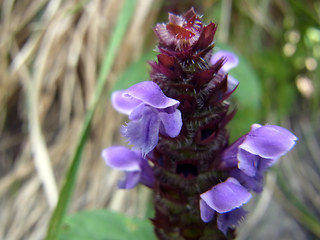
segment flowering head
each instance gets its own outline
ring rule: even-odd
[[[209,51],[213,47],[212,43],[216,29],[216,25],[213,23],[208,24],[210,25],[205,26],[201,20],[201,16],[197,15],[193,8],[192,8],[182,16],[171,14],[169,13],[169,23],[161,23],[157,24],[154,30],[159,40],[159,50],[163,53],[170,53],[177,56],[181,59],[187,59],[191,52],[194,56],[194,60],[202,56]]]
[[[238,80],[228,75],[228,71],[238,65],[239,59],[234,53],[227,51],[212,52],[214,35],[217,27],[213,22],[206,26],[192,8],[182,16],[169,14],[169,22],[157,24],[154,30],[159,40],[159,54],[156,61],[148,63],[152,66],[149,81],[142,82],[127,89],[115,92],[112,96],[112,103],[115,109],[129,116],[129,121],[121,130],[122,134],[133,146],[133,150],[118,146],[105,149],[101,155],[109,166],[125,172],[125,177],[118,185],[123,188],[131,188],[141,183],[153,189],[154,193],[155,217],[153,221],[158,239],[234,239],[234,229],[247,213],[242,207],[251,199],[251,191],[262,192],[264,174],[276,161],[293,147],[297,139],[291,132],[279,126],[254,124],[249,132],[230,145],[226,126],[236,112],[229,110],[229,103],[225,100],[230,97],[239,84]]]
[[[199,17],[195,14],[193,10],[189,10],[184,16],[175,15],[169,13],[169,23],[166,24],[164,23],[157,24],[154,30],[157,35],[159,39],[160,44],[173,47],[181,50],[181,49],[192,46],[199,38],[202,27],[202,23]]]

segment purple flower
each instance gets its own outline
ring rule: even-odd
[[[248,190],[239,183],[235,178],[229,177],[226,181],[218,184],[206,192],[200,195],[200,208],[201,218],[204,222],[208,222],[212,220],[216,212],[220,213],[218,217],[218,228],[225,233],[228,227],[232,226],[237,224],[242,217],[244,216],[245,212],[244,210],[238,210],[241,206],[249,201],[251,197],[251,195]]]
[[[244,209],[240,207],[241,208],[237,208],[231,211],[226,213],[220,214],[219,215],[217,219],[217,224],[219,229],[226,235],[227,231],[229,227],[237,227],[242,220],[244,220],[245,217],[247,213]]]
[[[243,204],[247,203],[251,196],[247,189],[242,186],[235,178],[229,177],[226,181],[218,184],[214,186],[206,192],[200,195],[201,199],[200,201],[204,201],[208,207],[215,211],[219,213],[223,213],[228,212],[243,205]],[[208,209],[204,208],[200,209],[205,211]],[[201,211],[205,216],[205,212]]]
[[[214,64],[222,58],[226,59],[224,64],[220,70],[221,71],[224,73],[226,73],[233,68],[234,68],[238,65],[239,61],[238,57],[233,53],[229,51],[224,50],[220,50],[213,54],[210,60],[211,64]]]
[[[224,59],[224,63],[219,72],[220,73],[224,75],[228,73],[228,71],[234,68],[238,65],[239,61],[238,57],[233,53],[229,51],[224,50],[220,50],[213,54],[210,60],[211,64],[213,65],[219,61],[219,60]],[[233,77],[229,75],[228,76],[228,89],[226,93],[226,94],[230,93],[230,94],[235,90],[239,83],[238,80]]]
[[[141,153],[137,151],[133,151],[125,147],[121,146],[112,146],[102,151],[102,156],[106,164],[113,168],[117,170],[121,170],[125,172],[125,178],[117,183],[119,188],[130,189],[134,187],[139,183],[141,183],[149,187],[153,187],[154,179],[152,167],[148,164],[148,160],[143,157]]]
[[[228,174],[236,179],[245,187],[249,190],[252,190],[258,193],[261,193],[263,189],[264,172],[257,172],[255,176],[249,176],[237,168],[233,170]]]
[[[260,192],[262,189],[263,173],[277,161],[282,156],[292,149],[295,144],[297,137],[285,128],[273,125],[268,125],[262,126],[258,124],[253,124],[249,133],[241,137],[223,152],[222,157],[222,161],[220,167],[222,169],[226,169],[230,168],[231,170],[230,174],[237,179],[242,184],[248,188]]]
[[[211,43],[212,43],[216,29],[216,25],[213,23],[211,23],[206,26],[202,23],[200,16],[196,14],[193,7],[182,16],[177,15],[169,13],[169,23],[161,23],[157,24],[154,30],[159,40],[159,51],[168,51],[174,55],[181,57],[179,58],[187,57],[196,51],[206,51]]]
[[[145,81],[132,86],[126,90],[117,91],[112,94],[112,103],[115,109],[122,113],[129,115],[130,122],[122,128],[122,133],[135,148],[140,150],[145,155],[154,149],[158,142],[159,132],[164,135],[173,138],[179,135],[182,125],[181,113],[177,108],[179,105],[179,101],[166,97],[158,85],[151,81]]]

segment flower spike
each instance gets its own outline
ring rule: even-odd
[[[118,91],[112,94],[112,103],[115,109],[129,116],[129,122],[121,128],[122,135],[133,145],[132,150],[124,147],[116,146],[103,150],[102,156],[108,166],[125,172],[125,177],[119,183],[119,187],[129,189],[140,183],[152,188],[155,211],[155,216],[152,222],[158,239],[163,240],[201,239],[206,240],[216,239],[225,240],[236,239],[235,229],[246,216],[245,204],[252,198],[252,192],[262,192],[264,173],[295,145],[297,137],[287,130],[279,126],[252,124],[250,132],[229,145],[227,125],[234,115],[236,110],[230,110],[230,104],[227,100],[237,88],[239,81],[227,73],[239,64],[239,59],[233,52],[222,50],[213,53],[215,31],[218,26],[214,23],[204,24],[198,14],[192,8],[183,15],[169,14],[168,23],[160,23],[155,26],[154,31],[159,40],[157,61],[148,62],[151,67],[150,80],[136,84],[125,90]]]

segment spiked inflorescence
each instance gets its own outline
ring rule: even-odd
[[[122,128],[122,133],[135,148],[132,150],[118,146],[104,149],[102,155],[108,165],[125,172],[125,177],[118,185],[123,188],[131,188],[141,183],[153,189],[154,193],[155,216],[152,220],[158,239],[204,239],[235,239],[235,228],[247,212],[241,207],[251,199],[251,191],[262,192],[264,172],[293,147],[297,138],[286,129],[272,125],[252,125],[250,132],[229,146],[226,126],[235,113],[229,109],[229,104],[225,101],[237,87],[238,81],[227,74],[228,70],[237,65],[238,59],[233,53],[222,51],[212,54],[214,36],[216,29],[215,23],[204,25],[192,8],[182,16],[169,14],[169,22],[156,25],[154,30],[159,39],[159,50],[158,61],[151,63],[151,81],[143,82],[133,86],[126,90],[115,92],[112,97],[113,104],[118,111],[129,115],[130,122]]]

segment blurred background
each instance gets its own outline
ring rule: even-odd
[[[107,208],[137,217],[144,217],[147,210],[145,206],[149,202],[150,192],[142,187],[127,191],[117,190],[117,181],[122,174],[106,167],[100,155],[102,148],[125,142],[119,134],[119,128],[127,119],[115,112],[110,105],[110,92],[114,89],[125,88],[139,81],[147,80],[149,67],[145,61],[156,59],[156,40],[152,29],[157,22],[167,21],[167,12],[182,13],[193,5],[206,23],[212,21],[218,24],[215,49],[231,49],[239,55],[241,63],[239,67],[230,73],[240,81],[240,85],[231,101],[239,111],[230,125],[231,139],[235,139],[249,130],[251,123],[277,124],[289,129],[300,138],[294,149],[279,162],[266,177],[265,191],[260,195],[256,195],[247,208],[251,212],[239,229],[239,239],[320,239],[320,109],[320,1],[302,0],[223,0],[136,0],[130,23],[117,52],[101,98],[95,111],[88,139],[86,143],[69,212],[74,213],[82,210]],[[14,240],[25,239],[43,239],[52,210],[57,201],[57,193],[63,184],[65,175],[78,142],[87,110],[95,90],[99,70],[103,65],[104,53],[110,40],[121,9],[126,7],[123,0],[0,0],[0,187],[0,239]]]

